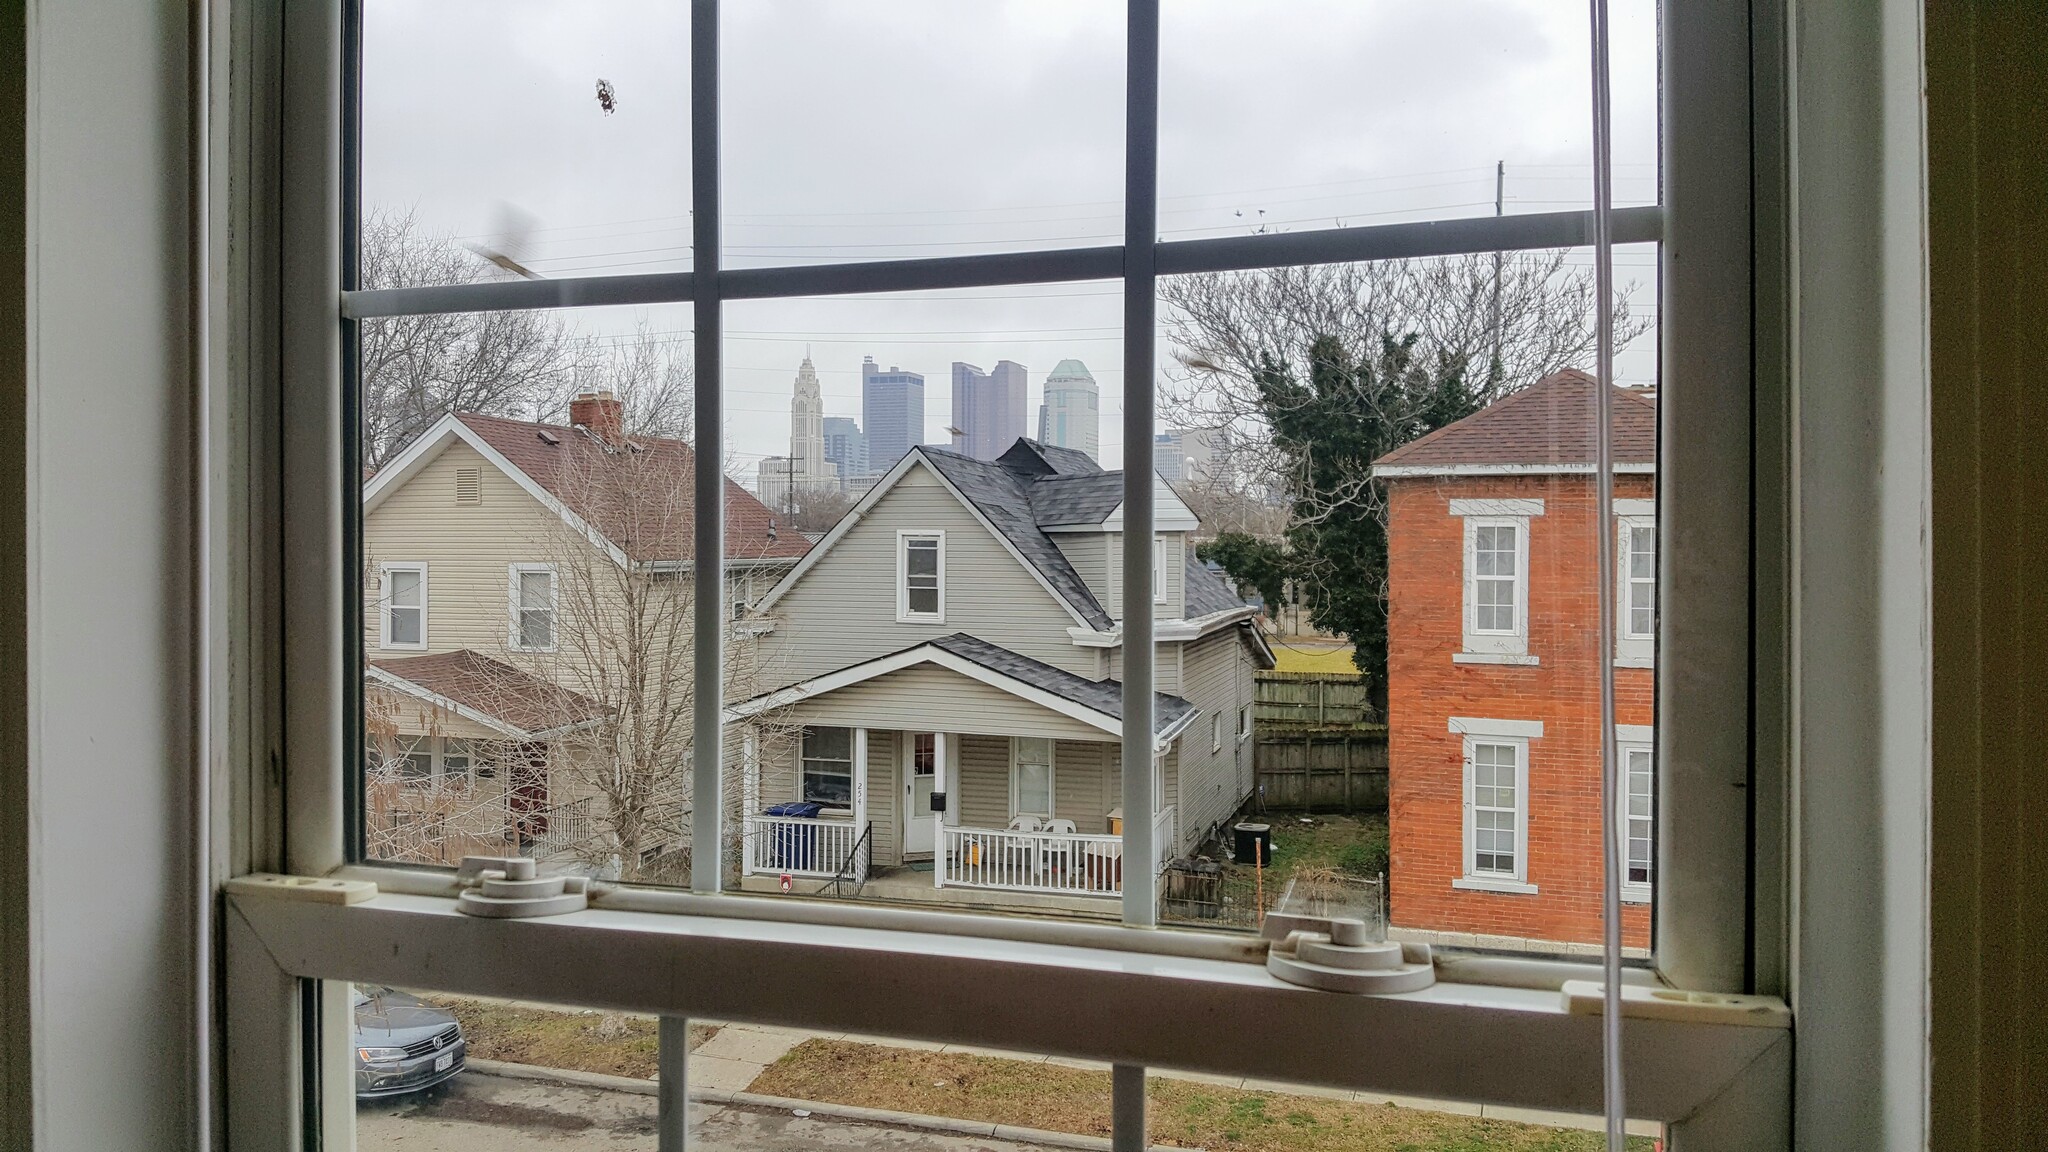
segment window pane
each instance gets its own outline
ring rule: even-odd
[[[547,871],[668,884],[688,875],[692,580],[673,569],[690,554],[691,310],[680,305],[365,321],[360,376],[366,472],[361,530],[366,572],[418,562],[428,575],[387,568],[385,595],[425,607],[378,607],[364,588],[364,736],[372,765],[379,747],[415,737],[477,742],[474,772],[442,773],[448,784],[429,795],[364,780],[364,856],[451,867],[467,855],[532,855]],[[744,579],[763,580],[795,561],[785,542],[768,539],[770,513],[747,497],[728,503],[729,541],[758,561],[736,580],[735,601],[746,600]],[[756,640],[737,626],[727,641],[734,692],[746,684]]]
[[[690,266],[689,8],[656,0],[613,0],[567,7],[538,0],[367,0],[363,7],[362,155],[363,287],[380,288],[462,283],[532,276],[550,278],[684,270]]]
[[[971,5],[939,0],[878,4],[855,0],[751,0],[723,12],[724,263],[729,267],[941,256],[974,252],[1092,246],[1122,242],[1124,20],[1121,6],[1077,0],[989,0]]]
[[[852,755],[852,729],[840,727],[807,727],[804,731],[804,754],[807,759],[851,760]]]
[[[1397,0],[1290,0],[1252,5],[1216,0],[1189,0],[1164,6],[1162,15],[1159,177],[1161,233],[1168,240],[1490,215],[1524,213],[1590,208],[1591,129],[1588,38],[1582,9],[1532,0],[1481,0],[1455,5],[1418,5]],[[1656,8],[1649,4],[1622,4],[1611,15],[1615,204],[1657,202]]]

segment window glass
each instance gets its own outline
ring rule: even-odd
[[[389,288],[685,270],[690,266],[689,19],[688,7],[646,0],[606,0],[591,6],[564,6],[540,0],[366,0],[362,7],[361,176],[364,216],[362,287]],[[474,68],[450,72],[456,61],[477,62]]]
[[[729,268],[944,256],[980,252],[1119,244],[1122,229],[1124,16],[1121,6],[1080,0],[907,0],[882,5],[858,0],[751,0],[722,10],[723,262]]]
[[[937,615],[940,611],[940,558],[942,544],[940,538],[912,536],[904,539],[904,593],[906,609],[910,614]]]
[[[1518,783],[1519,747],[1509,744],[1475,743],[1472,750],[1473,767],[1471,803],[1474,811],[1473,869],[1476,874],[1518,875],[1518,829],[1521,795]]]
[[[1038,738],[1019,738],[1014,741],[1015,775],[1015,808],[1017,814],[1047,816],[1052,813],[1053,777],[1053,754],[1051,741]]]
[[[1627,884],[1647,887],[1652,881],[1654,853],[1653,845],[1654,819],[1652,804],[1654,781],[1652,754],[1648,748],[1627,747],[1622,750],[1625,788],[1623,799],[1624,809],[1621,827],[1624,843],[1623,857]]]
[[[1626,554],[1621,558],[1624,565],[1627,593],[1625,606],[1627,635],[1631,637],[1648,637],[1654,634],[1656,582],[1656,547],[1654,526],[1631,522],[1626,529]]]
[[[424,643],[424,570],[394,568],[387,570],[386,577],[389,583],[386,612],[387,618],[387,633],[393,645],[417,646]]]
[[[1482,524],[1476,527],[1473,556],[1475,600],[1475,625],[1478,630],[1492,632],[1512,632],[1516,630],[1517,546],[1518,531],[1514,526]]]
[[[533,649],[547,649],[554,647],[554,573],[543,570],[523,570],[516,573],[518,646]]]
[[[851,802],[853,789],[853,734],[851,729],[840,727],[805,727],[802,739],[803,801],[843,808]]]

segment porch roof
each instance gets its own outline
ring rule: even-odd
[[[1090,680],[964,633],[956,633],[833,671],[728,707],[728,720],[741,720],[774,708],[787,706],[920,664],[935,664],[1076,719],[1113,735],[1120,735],[1122,720],[1122,683],[1116,679]],[[1177,696],[1155,693],[1154,730],[1160,744],[1170,741],[1196,717],[1194,705]]]
[[[464,649],[446,653],[372,661],[365,670],[367,679],[479,723],[515,739],[542,738],[589,724],[601,716],[598,702],[472,650]]]

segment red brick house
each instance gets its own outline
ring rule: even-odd
[[[1579,952],[1601,940],[1601,828],[1598,660],[1615,661],[1617,739],[1629,792],[1624,804],[1624,944],[1646,950],[1649,938],[1654,597],[1655,404],[1648,393],[1616,388],[1613,406],[1616,620],[1614,652],[1598,651],[1592,436],[1593,377],[1564,370],[1386,455],[1374,467],[1389,491],[1390,924],[1413,938],[1484,947]]]

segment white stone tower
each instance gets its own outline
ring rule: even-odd
[[[793,402],[790,456],[793,463],[791,470],[798,484],[820,485],[830,473],[826,464],[822,398],[819,380],[808,352],[796,376]]]

